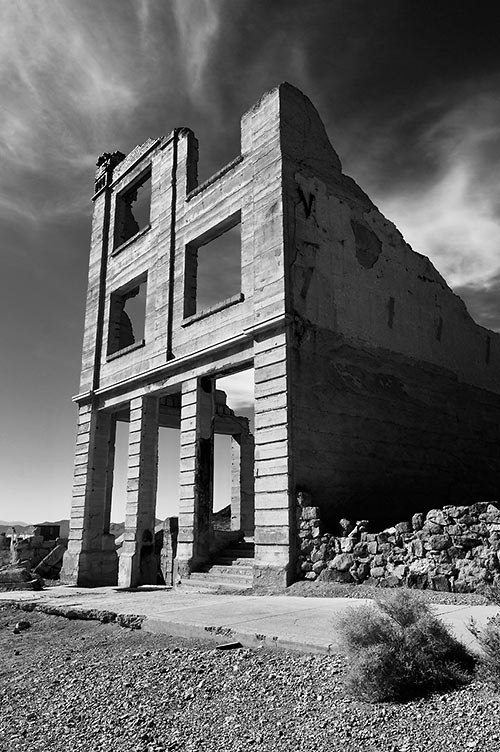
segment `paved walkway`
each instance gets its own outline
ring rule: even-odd
[[[39,592],[28,591],[0,592],[0,602],[22,602],[33,601],[44,607],[54,606],[84,612],[95,610],[110,611],[120,614],[145,616],[141,628],[147,631],[181,636],[214,639],[219,642],[239,641],[246,646],[264,645],[308,652],[327,653],[338,649],[338,638],[335,632],[334,621],[335,615],[349,607],[354,609],[368,600],[341,598],[308,598],[292,596],[265,596],[217,595],[179,591],[163,588],[140,588],[134,591],[121,591],[111,587],[87,589],[70,586],[55,586]],[[432,610],[451,628],[458,638],[473,649],[477,649],[477,642],[466,628],[472,616],[480,627],[490,617],[500,612],[500,606],[433,605]]]

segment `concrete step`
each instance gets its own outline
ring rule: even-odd
[[[243,576],[249,578],[253,577],[253,566],[248,564],[248,560],[243,560],[243,562],[236,564],[232,562],[229,564],[225,563],[221,564],[215,563],[208,565],[202,568],[202,573],[209,573],[215,576],[222,577],[226,575],[234,575]]]
[[[214,558],[212,564],[226,567],[237,566],[243,566],[249,568],[253,567],[253,557],[251,558],[249,557],[235,558],[223,556],[219,556]]]
[[[199,580],[191,578],[182,581],[180,588],[182,590],[187,590],[202,593],[225,592],[229,593],[234,592],[240,592],[241,590],[250,589],[250,586],[246,585],[228,583],[224,581],[212,580]]]
[[[252,576],[245,574],[223,574],[219,572],[204,571],[200,572],[199,571],[191,574],[190,581],[194,579],[205,582],[217,581],[229,584],[245,586],[252,584]]]

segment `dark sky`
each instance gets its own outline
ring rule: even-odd
[[[387,217],[394,221],[415,250],[428,255],[453,288],[464,297],[476,321],[500,330],[500,194],[497,188],[500,163],[500,47],[493,3],[439,0],[307,0],[0,0],[0,199],[2,294],[0,298],[0,427],[0,519],[58,517],[69,515],[76,410],[70,401],[78,387],[85,295],[94,165],[99,153],[119,149],[126,153],[137,144],[184,124],[194,129],[200,141],[200,178],[205,178],[239,153],[239,117],[268,89],[286,79],[306,93],[319,110],[346,172],[355,178]]]

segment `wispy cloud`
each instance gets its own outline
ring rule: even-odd
[[[0,180],[0,195],[12,195],[24,185],[30,174],[35,181],[37,176],[54,175],[59,176],[59,186],[54,186],[56,199],[58,187],[62,194],[68,193],[67,180],[88,171],[106,135],[116,130],[116,123],[129,115],[135,106],[137,94],[134,77],[127,74],[133,69],[120,52],[123,45],[123,33],[117,31],[114,39],[108,24],[100,24],[103,18],[96,5],[67,3],[61,0],[47,0],[43,3],[3,0],[0,33],[0,94],[2,102],[0,113],[0,158],[4,166]],[[25,197],[24,214],[41,216],[33,194]]]
[[[121,59],[114,59],[115,46],[106,29],[99,26],[99,17],[89,17],[79,11],[79,7],[59,0],[37,3],[22,1],[3,3],[3,21],[0,33],[0,71],[3,103],[0,132],[6,134],[3,141],[3,156],[14,158],[26,166],[34,168],[55,157],[58,162],[82,150],[82,144],[89,145],[95,140],[96,133],[106,128],[117,114],[125,114],[133,107],[135,95],[133,81],[128,78]],[[48,155],[43,147],[50,147]]]
[[[220,12],[225,0],[172,0],[172,5],[185,62],[187,83],[192,95],[200,95],[204,84],[207,64],[220,27]]]
[[[425,186],[420,181],[418,186],[387,188],[379,194],[379,204],[386,215],[396,223],[414,249],[429,256],[452,286],[485,285],[500,271],[500,205],[495,184],[500,164],[500,101],[491,95],[470,96],[463,104],[455,106],[437,122],[427,128],[418,147],[428,151],[437,168]]]

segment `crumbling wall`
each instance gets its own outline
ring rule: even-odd
[[[48,539],[35,531],[35,535],[24,537],[18,537],[14,531],[11,535],[6,537],[6,543],[9,547],[8,552],[9,564],[25,566],[41,576],[50,579],[58,579],[62,564],[63,557],[67,547],[67,539],[63,538]],[[4,545],[2,561],[7,565],[7,550]]]
[[[295,89],[290,89],[282,105],[287,263],[288,269],[287,303],[293,331],[289,345],[289,392],[291,396],[293,476],[296,489],[309,488],[329,528],[342,516],[367,517],[380,527],[418,507],[425,512],[434,504],[469,503],[476,498],[495,498],[500,490],[500,457],[497,450],[500,434],[500,336],[473,323],[462,301],[452,292],[427,258],[412,251],[397,229],[378,210],[353,180],[342,174],[340,162],[310,101]]]
[[[338,535],[325,532],[318,507],[313,506],[306,495],[300,493],[297,508],[297,523],[300,554],[297,563],[297,577],[312,580],[391,587],[406,586],[423,589],[457,592],[472,592],[490,585],[500,585],[500,509],[496,503],[480,502],[468,506],[448,505],[441,509],[433,508],[425,515],[419,512],[412,515],[411,520],[405,520],[379,532],[368,532],[369,523],[366,519],[352,524],[347,518],[340,519],[339,528],[343,531]]]

